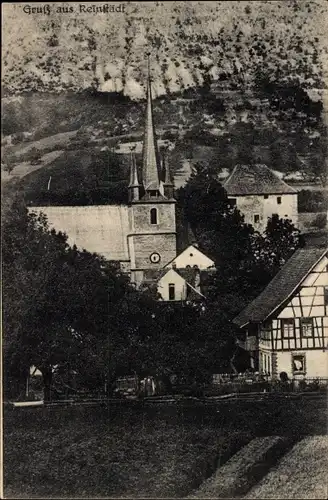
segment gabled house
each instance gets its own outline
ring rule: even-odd
[[[165,266],[165,268],[197,268],[201,270],[210,269],[214,269],[214,261],[208,257],[202,252],[194,245],[190,245]]]
[[[159,300],[164,301],[170,301],[179,302],[203,300],[205,297],[203,293],[203,286],[206,286],[207,280],[207,273],[194,268],[187,269],[169,268],[168,269],[154,270],[147,270],[144,276],[143,285],[147,287],[155,286],[160,297]]]
[[[265,165],[261,164],[249,165],[240,165],[236,165],[230,176],[224,184],[231,205],[236,206],[245,217],[245,222],[252,225],[257,231],[262,232],[266,229],[268,218],[276,213],[280,218],[289,219],[297,226],[298,222],[298,195],[297,191],[282,180],[270,169]]]
[[[233,321],[246,335],[245,348],[250,352],[254,368],[275,378],[282,372],[286,372],[290,378],[319,377],[328,378],[328,248],[318,248],[310,247],[297,250],[259,296],[248,305]]]

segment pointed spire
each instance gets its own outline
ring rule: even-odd
[[[140,185],[138,177],[138,172],[136,162],[135,151],[135,147],[133,147],[132,149],[131,147],[130,160],[130,177],[129,188],[138,186],[139,187]]]
[[[159,161],[156,137],[153,119],[152,99],[151,86],[150,69],[149,54],[148,56],[148,68],[147,91],[147,102],[145,126],[143,148],[143,163],[142,167],[144,187],[146,191],[159,189]]]
[[[163,152],[162,162],[164,173],[165,171],[165,179],[163,185],[164,191],[164,195],[165,197],[170,199],[174,198],[174,183],[171,175],[168,158],[168,151],[167,153],[168,148],[165,148]]]
[[[135,151],[135,147],[131,147],[130,160],[130,180],[128,188],[129,194],[129,200],[130,202],[134,201],[138,201],[140,196],[140,185],[138,177],[138,173],[135,154],[134,149]]]

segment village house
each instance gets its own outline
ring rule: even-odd
[[[173,267],[171,268],[166,268],[156,271],[150,269],[145,272],[143,284],[146,287],[155,289],[159,295],[158,299],[162,301],[187,302],[203,301],[206,297],[211,270],[201,270],[198,268],[179,268]]]
[[[231,205],[236,206],[245,217],[245,222],[252,225],[257,231],[262,232],[266,229],[268,219],[275,213],[281,218],[291,220],[297,227],[298,221],[298,195],[297,191],[282,180],[270,169],[265,165],[260,164],[250,165],[243,165],[237,164],[231,174],[224,184]]]
[[[233,321],[245,334],[246,340],[244,346],[250,353],[254,370],[271,375],[274,379],[284,372],[291,378],[304,378],[319,377],[328,378],[328,248],[309,247],[297,250],[257,298],[250,303]]]

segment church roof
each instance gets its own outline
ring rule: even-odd
[[[160,164],[155,131],[153,116],[151,85],[150,75],[148,76],[147,93],[147,102],[145,126],[143,145],[143,157],[142,170],[143,182],[145,190],[158,190],[160,183],[159,179],[160,169]]]
[[[270,169],[264,164],[247,165],[237,164],[228,179],[223,185],[229,196],[236,195],[269,194],[290,194],[297,193],[297,191],[282,180]]]
[[[256,323],[265,321],[270,315],[288,300],[297,289],[312,269],[321,259],[328,250],[320,248],[310,247],[297,250],[276,275],[267,286],[238,316],[234,318],[233,322],[241,328],[251,322]]]
[[[71,245],[75,244],[79,249],[84,249],[92,253],[98,253],[108,260],[128,261],[129,257],[127,239],[129,232],[128,207],[124,205],[104,205],[100,206],[56,206],[34,207],[29,210],[35,212],[43,212],[48,218],[49,227],[53,228],[57,231],[65,232],[68,237],[68,243]]]

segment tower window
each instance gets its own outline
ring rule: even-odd
[[[157,223],[157,210],[156,208],[152,208],[150,211],[150,222],[152,225],[156,225]]]
[[[264,199],[268,199],[269,195],[267,194],[265,194],[264,197]]]
[[[281,204],[282,200],[282,198],[281,197],[277,197],[277,204]]]
[[[260,222],[260,218],[259,214],[255,214],[254,217],[254,223],[256,224]]]
[[[169,289],[169,300],[175,300],[175,284],[170,284],[168,285]]]

